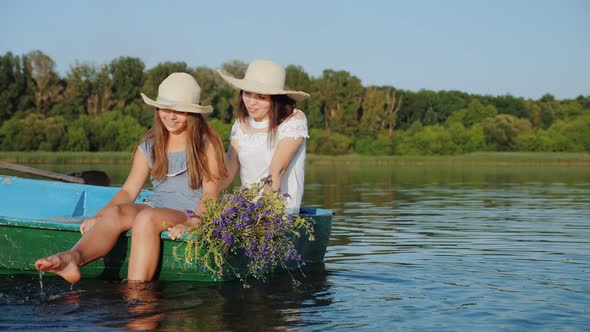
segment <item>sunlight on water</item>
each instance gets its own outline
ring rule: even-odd
[[[276,274],[266,283],[255,283],[247,290],[238,283],[218,284],[201,284],[185,282],[161,282],[132,286],[122,282],[84,279],[72,288],[57,278],[39,278],[39,288],[48,295],[40,300],[36,284],[28,277],[0,277],[0,304],[3,308],[0,330],[49,330],[67,326],[71,329],[150,330],[269,330],[273,329],[399,331],[472,331],[585,330],[590,319],[590,200],[590,171],[576,167],[470,168],[392,168],[372,166],[338,168],[316,167],[307,170],[305,205],[333,209],[335,213],[331,239],[324,265],[310,266],[304,271],[306,277],[295,274],[301,285],[293,290],[289,274]]]
[[[503,174],[500,181],[490,181],[494,174],[459,174],[472,180],[461,182],[452,177],[430,178],[413,178],[400,176],[393,170],[374,181],[365,183],[345,182],[339,188],[337,197],[332,196],[336,213],[330,249],[326,259],[327,266],[333,273],[334,312],[326,313],[333,322],[328,328],[381,330],[387,328],[430,330],[458,330],[478,328],[521,330],[545,328],[552,329],[566,326],[582,328],[590,317],[585,308],[590,304],[590,223],[590,183],[586,181],[563,182],[549,177],[528,181],[529,174]],[[334,195],[319,185],[316,190]],[[587,180],[588,171],[577,174]],[[352,320],[343,320],[337,317],[356,317]]]

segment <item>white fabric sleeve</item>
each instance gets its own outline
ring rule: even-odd
[[[239,125],[239,120],[236,120],[233,125],[231,129],[230,136],[230,140],[234,139],[238,135]]]
[[[307,121],[305,116],[301,111],[297,116],[288,120],[280,125],[278,132],[278,139],[279,141],[285,138],[298,138],[302,137],[305,138],[309,138],[308,134]]]

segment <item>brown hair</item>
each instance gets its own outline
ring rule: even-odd
[[[270,147],[274,141],[278,126],[285,120],[292,115],[296,107],[296,103],[294,100],[283,94],[284,95],[271,95],[271,106],[269,112],[268,143]],[[241,123],[247,120],[249,116],[247,109],[242,97],[244,90],[240,90],[239,96],[238,117]]]
[[[226,164],[224,147],[221,139],[218,133],[208,125],[202,114],[193,113],[185,113],[188,115],[187,124],[188,139],[186,151],[189,182],[191,188],[196,189],[200,187],[203,180],[219,180],[212,177],[212,173],[208,166],[208,159],[206,153],[207,144],[212,144],[215,151],[216,158],[219,163],[219,172],[221,177],[227,176],[228,172]],[[168,163],[166,151],[166,147],[168,138],[168,132],[158,115],[158,109],[154,113],[154,125],[143,137],[140,141],[140,144],[153,138],[153,145],[151,153],[152,166],[151,173],[152,177],[158,180],[162,180],[166,175],[168,171]]]

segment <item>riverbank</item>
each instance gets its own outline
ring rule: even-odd
[[[344,164],[351,165],[359,164],[398,165],[418,166],[423,165],[458,165],[475,166],[479,165],[486,166],[535,165],[564,165],[579,166],[590,165],[590,153],[533,152],[478,152],[469,154],[452,156],[375,156],[353,155],[332,156],[308,154],[307,161],[309,165],[340,165]],[[131,152],[49,152],[29,151],[27,152],[0,152],[0,159],[8,162],[28,164],[47,163],[93,164],[115,164],[131,162]]]
[[[590,153],[535,152],[477,152],[463,155],[431,156],[375,156],[353,155],[338,156],[308,155],[307,160],[309,164],[324,165],[337,165],[346,164],[350,165],[359,164],[397,165],[416,166],[446,166],[500,166],[523,165],[552,165],[579,166],[590,165]]]

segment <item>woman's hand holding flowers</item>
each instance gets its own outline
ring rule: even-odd
[[[188,232],[189,228],[185,223],[181,224],[178,224],[174,226],[169,228],[168,230],[170,238],[174,240],[182,238],[184,234]]]

